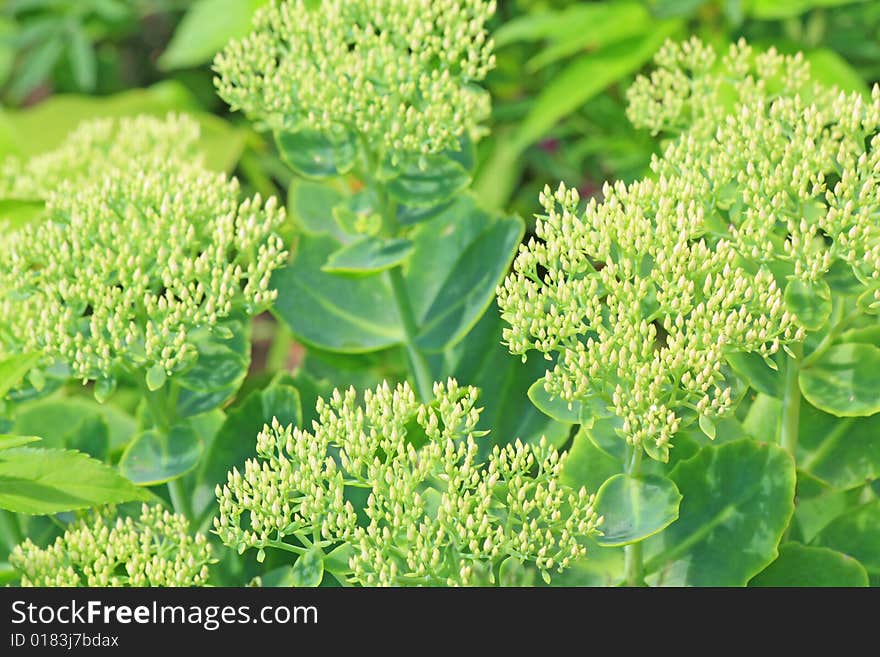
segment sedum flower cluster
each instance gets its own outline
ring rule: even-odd
[[[285,215],[273,197],[264,203],[259,196],[241,201],[238,181],[206,169],[189,154],[199,126],[184,117],[91,122],[83,125],[57,151],[30,161],[10,187],[15,193],[45,198],[47,208],[37,220],[5,234],[0,242],[0,341],[5,352],[34,351],[45,354],[48,360],[66,364],[76,378],[112,381],[120,370],[153,372],[153,382],[186,367],[197,355],[187,336],[195,327],[212,327],[235,312],[252,313],[274,300],[269,277],[287,256],[277,230]]]
[[[29,539],[14,549],[10,556],[10,564],[21,573],[21,586],[88,586],[92,587],[201,586],[208,582],[209,564],[213,563],[210,546],[203,534],[190,535],[188,523],[182,516],[174,515],[157,506],[144,506],[137,520],[129,517],[112,520],[98,513],[90,521],[82,520],[71,526],[46,549],[39,548]]]
[[[665,461],[675,432],[698,417],[709,436],[713,419],[731,411],[733,384],[724,357],[735,352],[754,352],[768,358],[828,320],[820,309],[830,309],[830,279],[856,289],[867,309],[880,303],[880,109],[880,89],[869,98],[815,85],[802,56],[784,57],[773,51],[757,55],[741,42],[718,61],[713,50],[693,40],[683,45],[668,45],[659,53],[659,71],[637,81],[630,93],[630,115],[637,125],[673,134],[662,155],[654,158],[649,177],[631,184],[605,185],[602,200],[592,199],[583,205],[574,189],[544,190],[535,238],[521,249],[512,273],[498,290],[502,315],[509,325],[503,335],[512,353],[542,352],[555,363],[544,379],[547,392],[571,403],[583,403],[620,417],[620,437]]]
[[[472,0],[275,0],[256,14],[253,31],[241,40],[233,41],[215,60],[218,94],[236,109],[276,130],[297,131],[305,128],[333,135],[350,131],[361,135],[372,150],[387,153],[393,161],[403,154],[429,154],[456,147],[460,137],[474,130],[478,121],[488,113],[488,97],[473,84],[482,80],[493,65],[492,45],[484,26],[495,10],[496,1]]]
[[[584,540],[600,526],[591,494],[562,485],[558,479],[564,458],[542,440],[539,445],[514,444],[495,448],[486,463],[478,462],[476,390],[451,381],[435,384],[433,401],[421,404],[408,384],[367,390],[360,405],[355,390],[335,391],[329,401],[319,400],[312,432],[273,423],[257,437],[258,458],[247,462],[243,473],[233,469],[225,486],[216,488],[221,512],[214,529],[224,543],[239,550],[274,547],[297,552],[317,545],[324,549],[347,544],[350,548],[348,582],[364,585],[466,585],[492,581],[497,564],[507,558],[534,563],[547,579],[551,570],[560,571],[585,553]],[[362,509],[351,502],[359,490],[366,495]]]

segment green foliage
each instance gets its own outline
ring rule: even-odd
[[[486,0],[136,0],[11,0],[0,9],[0,99],[0,112],[0,583],[31,585],[409,586],[536,585],[861,586],[880,583],[880,464],[878,360],[880,345],[880,102],[879,4],[832,0],[757,2],[635,0],[510,2]]]

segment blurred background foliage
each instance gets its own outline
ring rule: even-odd
[[[719,47],[743,36],[758,47],[773,45],[785,52],[804,50],[818,76],[847,89],[867,89],[880,78],[880,1],[859,0],[500,0],[494,26],[498,63],[488,82],[495,103],[490,134],[479,146],[478,195],[487,207],[514,211],[529,217],[535,208],[535,189],[562,179],[578,184],[583,194],[595,193],[606,179],[631,180],[642,173],[656,145],[650,136],[631,127],[625,117],[623,91],[666,38],[682,39],[693,33]],[[204,125],[206,154],[212,167],[237,172],[253,190],[284,195],[292,181],[269,145],[237,116],[232,116],[214,94],[210,61],[227,40],[246,33],[252,14],[268,0],[3,0],[0,7],[0,154],[31,155],[54,147],[76,122],[87,117],[178,110],[194,113]]]

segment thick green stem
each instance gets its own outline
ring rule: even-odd
[[[794,357],[787,358],[784,382],[782,416],[779,442],[794,458],[798,440],[800,407],[801,403],[801,395],[799,385],[799,375],[803,358],[803,343],[796,343],[791,346]]]
[[[644,586],[643,559],[642,542],[638,542],[624,546],[624,585],[632,587]],[[642,455],[641,446],[631,446],[628,452],[625,467],[626,474],[634,477],[639,475]]]
[[[164,432],[168,432],[174,422],[176,399],[176,394],[171,393],[168,384],[155,391],[144,390],[152,419],[156,428]],[[187,518],[190,522],[194,522],[194,513],[189,495],[182,485],[181,479],[177,478],[167,482],[168,491],[175,512]]]
[[[8,511],[0,509],[0,537],[9,551],[24,540],[18,521],[15,515]]]
[[[417,325],[405,285],[401,267],[397,266],[389,270],[389,274],[396,305],[403,324],[406,337],[406,347],[412,375],[415,381],[416,391],[423,402],[428,402],[433,394],[433,379],[427,359],[414,343],[417,335]]]

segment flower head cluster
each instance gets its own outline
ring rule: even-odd
[[[218,93],[233,107],[277,130],[295,131],[305,128],[330,133],[344,129],[362,135],[371,149],[395,159],[400,154],[428,154],[455,147],[460,137],[476,128],[476,123],[489,112],[487,95],[472,84],[483,79],[495,62],[484,24],[495,11],[495,0],[289,0],[281,2],[274,1],[257,13],[252,33],[232,43],[215,59]]]
[[[68,365],[74,376],[84,379],[112,379],[120,369],[157,369],[168,375],[189,365],[197,352],[187,337],[194,327],[211,328],[234,311],[252,313],[274,300],[269,277],[287,256],[281,240],[275,232],[285,216],[273,198],[264,203],[259,196],[241,201],[238,183],[181,156],[198,128],[189,120],[172,118],[86,125],[55,153],[44,156],[25,168],[21,190],[29,186],[46,197],[46,210],[39,219],[5,235],[0,243],[0,341],[6,351],[39,351],[49,359]],[[58,181],[52,188],[41,192],[39,175],[44,172]],[[65,178],[65,161],[71,165],[72,178]],[[137,136],[130,133],[135,127],[147,128]],[[82,160],[93,174],[84,175]]]
[[[10,563],[22,574],[21,586],[88,586],[92,587],[197,586],[207,584],[209,564],[213,563],[210,546],[203,534],[190,535],[187,520],[157,507],[144,506],[138,519],[109,518],[98,513],[90,521],[82,520],[71,526],[45,550],[37,546],[29,539],[14,549],[10,556]]]
[[[334,393],[328,402],[319,399],[313,433],[273,423],[258,436],[258,458],[247,462],[244,472],[231,471],[226,485],[217,489],[221,513],[214,526],[223,543],[238,549],[279,547],[293,552],[315,544],[324,549],[345,544],[351,547],[347,580],[364,585],[466,585],[490,581],[498,563],[511,556],[520,562],[533,562],[543,574],[562,569],[584,554],[584,541],[601,523],[594,509],[594,498],[583,489],[576,491],[557,481],[564,458],[543,441],[538,445],[516,444],[495,448],[486,463],[478,462],[476,389],[460,387],[452,380],[434,387],[435,398],[428,404],[420,403],[408,384],[365,391],[360,405],[355,390]],[[366,502],[361,509],[351,502],[358,489],[367,492]]]
[[[512,352],[525,355],[532,348],[557,359],[545,378],[546,390],[570,402],[598,402],[622,419],[621,435],[630,443],[642,445],[655,458],[666,459],[672,436],[685,422],[722,415],[731,408],[731,382],[725,377],[725,354],[754,351],[768,357],[789,341],[802,339],[807,328],[782,293],[793,284],[799,294],[827,299],[830,291],[824,277],[835,264],[851,272],[850,281],[880,301],[880,184],[880,90],[868,101],[858,94],[845,95],[813,84],[802,57],[783,57],[773,52],[754,56],[745,44],[734,46],[716,71],[714,51],[694,40],[682,46],[666,46],[659,56],[661,68],[649,78],[640,78],[630,96],[632,117],[641,126],[680,133],[652,163],[652,176],[629,185],[605,186],[603,201],[590,200],[582,210],[575,190],[544,191],[541,200],[547,214],[539,218],[536,235],[515,261],[515,271],[499,290],[499,303],[508,324],[504,337]]]

